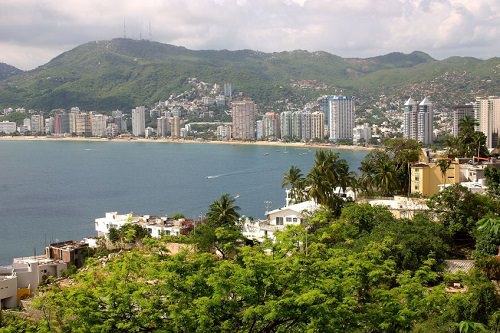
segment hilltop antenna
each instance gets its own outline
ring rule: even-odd
[[[149,20],[149,39],[151,42],[152,38],[151,27],[151,23]]]
[[[125,38],[127,38],[126,35],[126,26],[125,17],[123,20],[123,38],[127,39]]]

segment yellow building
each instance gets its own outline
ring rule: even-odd
[[[458,162],[452,162],[449,167],[443,175],[439,166],[437,163],[432,162],[430,163],[417,163],[411,166],[411,193],[415,194],[419,193],[425,197],[429,197],[439,192],[439,188],[438,185],[443,184],[455,184],[460,182],[460,168]]]

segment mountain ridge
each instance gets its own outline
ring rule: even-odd
[[[150,104],[190,88],[186,80],[191,76],[212,84],[216,83],[231,82],[235,90],[243,93],[263,105],[272,105],[274,100],[284,98],[293,101],[302,101],[320,94],[341,92],[359,96],[368,103],[374,96],[394,91],[399,92],[418,82],[429,82],[447,72],[466,72],[471,74],[472,80],[467,81],[461,92],[467,89],[476,93],[498,91],[498,83],[491,89],[481,86],[481,80],[487,80],[498,74],[498,58],[483,60],[467,57],[453,57],[443,60],[437,60],[419,50],[408,54],[396,52],[369,58],[344,58],[322,51],[313,52],[298,50],[268,53],[250,50],[191,50],[184,47],[145,40],[119,39],[89,42],[62,53],[47,63],[35,69],[10,76],[0,81],[0,106],[22,106],[39,109],[66,108],[77,105],[85,109],[129,109],[137,105]],[[315,90],[297,89],[293,82],[309,80],[321,83]]]

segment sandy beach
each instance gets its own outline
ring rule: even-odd
[[[151,139],[130,137],[122,138],[114,138],[110,139],[106,138],[70,137],[35,136],[0,136],[0,141],[70,141],[93,142],[142,142],[171,143],[194,144],[215,144],[238,145],[278,146],[282,147],[313,148],[338,149],[365,151],[376,149],[378,147],[368,147],[344,145],[321,144],[313,143],[291,142],[265,141],[219,141],[197,140],[173,139]]]

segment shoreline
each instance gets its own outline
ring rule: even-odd
[[[313,143],[291,142],[265,141],[221,141],[201,140],[169,139],[152,139],[129,137],[131,138],[114,138],[110,139],[106,138],[84,137],[62,137],[40,136],[0,136],[0,141],[67,141],[90,142],[142,142],[147,143],[151,142],[156,143],[170,143],[193,144],[214,144],[237,145],[277,146],[280,147],[307,148],[323,148],[343,150],[364,151],[369,151],[379,148],[371,146],[365,147],[366,146],[337,145]]]

